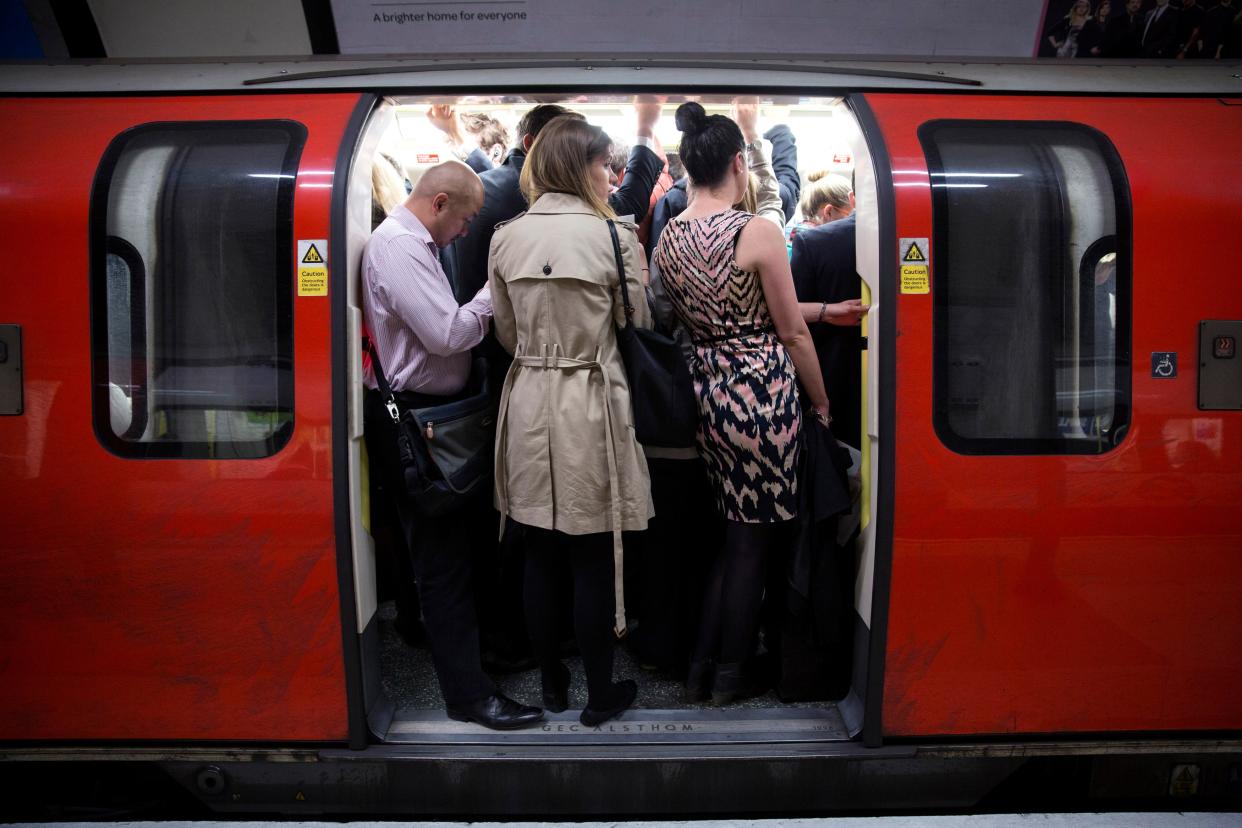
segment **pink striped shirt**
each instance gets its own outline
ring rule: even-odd
[[[471,363],[470,349],[485,337],[492,315],[491,296],[487,284],[468,303],[459,307],[438,258],[437,247],[419,219],[404,206],[397,207],[375,230],[365,248],[362,273],[364,318],[393,391],[414,391],[445,396],[461,390],[469,378]],[[368,387],[377,387],[372,375],[365,378]]]

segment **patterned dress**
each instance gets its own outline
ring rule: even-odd
[[[720,512],[729,520],[751,523],[777,522],[797,517],[796,465],[801,414],[792,362],[777,337],[757,272],[740,270],[733,258],[737,237],[753,215],[731,209],[699,219],[670,221],[653,255],[671,305],[694,342],[693,374],[701,418],[697,444],[714,483]]]

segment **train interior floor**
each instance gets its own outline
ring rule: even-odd
[[[394,628],[395,607],[388,601],[379,607],[383,689],[397,711],[385,739],[391,743],[435,743],[469,741],[484,735],[490,741],[526,743],[623,739],[628,742],[649,739],[663,741],[836,741],[850,738],[837,706],[830,702],[783,703],[773,692],[718,708],[683,701],[681,682],[643,668],[623,644],[616,647],[615,679],[634,679],[640,687],[635,707],[598,729],[580,727],[577,716],[587,701],[580,657],[566,659],[574,678],[570,691],[570,708],[561,714],[548,714],[542,727],[503,733],[487,730],[477,725],[448,720],[428,649],[406,645]],[[502,693],[525,703],[538,704],[541,690],[538,669],[494,677]]]

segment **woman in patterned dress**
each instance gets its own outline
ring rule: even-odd
[[[828,402],[808,330],[795,296],[782,230],[734,207],[748,187],[748,172],[742,133],[734,121],[719,115],[709,117],[698,103],[679,106],[676,124],[683,134],[679,152],[691,180],[693,200],[685,212],[668,224],[653,255],[672,306],[694,342],[692,366],[701,418],[697,445],[714,484],[717,505],[726,522],[725,542],[709,573],[700,627],[687,682],[687,696],[702,699],[710,687],[713,703],[724,704],[755,689],[742,676],[742,663],[753,651],[765,579],[766,559],[780,543],[786,523],[797,516],[796,464],[801,417],[794,372],[801,378],[816,417],[828,422]]]

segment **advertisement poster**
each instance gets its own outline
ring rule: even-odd
[[[752,53],[895,57],[986,56],[1030,57],[1044,16],[1042,0],[1000,0],[989,3],[954,0],[915,3],[890,0],[635,0],[623,3],[606,0],[464,0],[405,2],[354,0],[331,0],[341,54],[498,53],[639,53],[665,55]]]
[[[1236,0],[1212,0],[1208,4],[1194,0],[1050,0],[1036,56],[1049,58],[1198,60],[1209,59],[1237,59],[1242,57],[1242,5]]]

